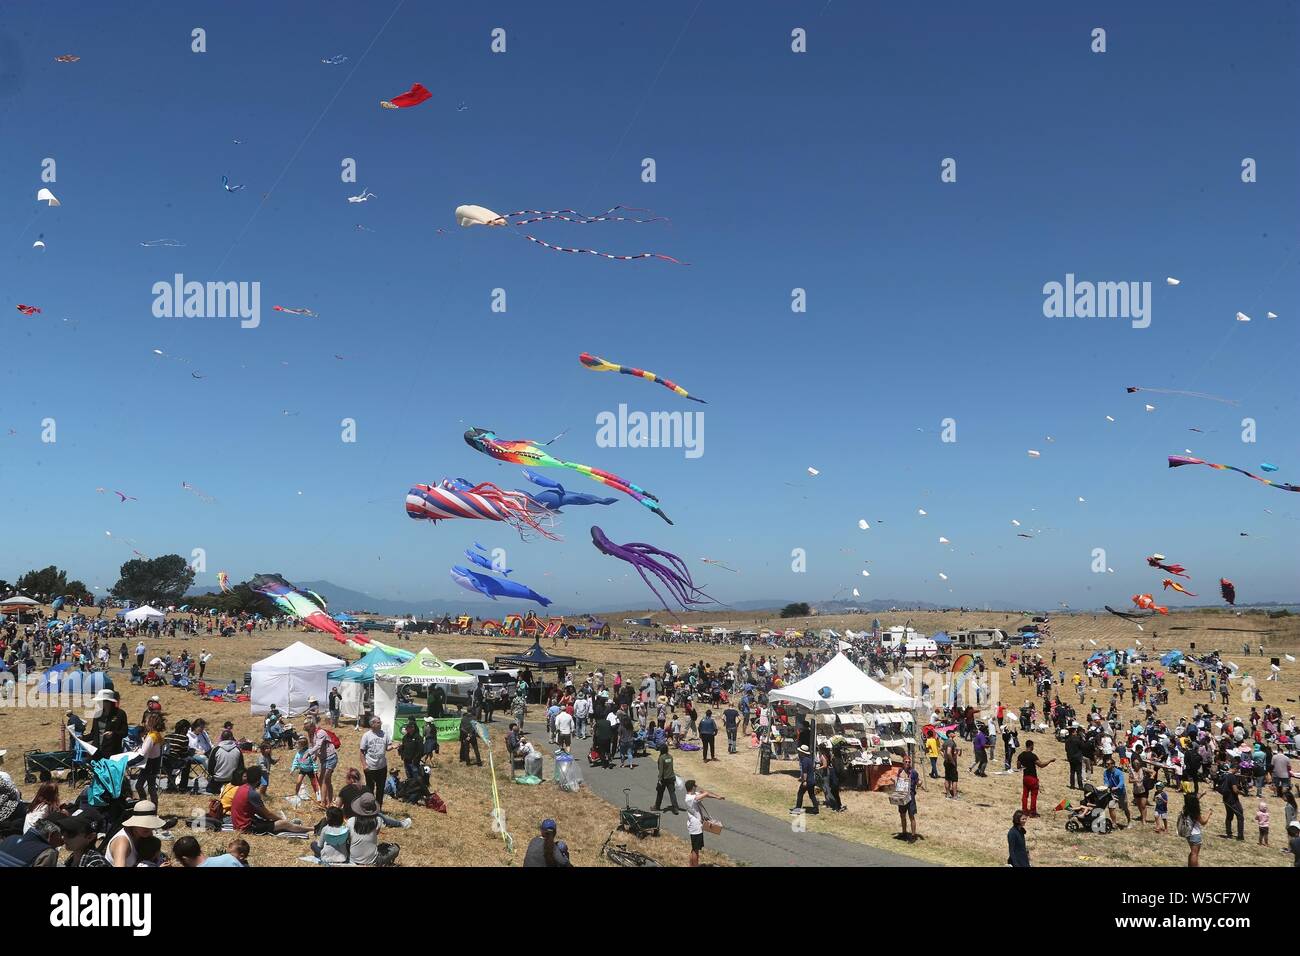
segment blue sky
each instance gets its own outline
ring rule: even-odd
[[[515,576],[563,604],[649,606],[643,585],[591,547],[587,527],[598,522],[614,541],[648,541],[689,558],[719,599],[875,597],[954,603],[1117,604],[1160,583],[1141,558],[1157,550],[1188,566],[1205,596],[1219,575],[1235,580],[1241,601],[1296,599],[1297,500],[1232,473],[1165,467],[1170,453],[1249,467],[1276,462],[1279,480],[1300,481],[1295,433],[1297,333],[1297,10],[1288,3],[1260,3],[1247,18],[1219,4],[972,7],[950,2],[914,12],[841,0],[727,5],[669,1],[646,10],[592,3],[474,5],[376,4],[20,5],[0,25],[0,212],[7,372],[0,395],[4,578],[53,562],[104,588],[132,553],[207,552],[206,582],[269,570],[407,599],[461,596],[446,572],[472,540],[507,548]],[[499,524],[410,522],[402,508],[407,486],[454,475],[522,487],[519,471],[476,454],[459,437],[469,424],[542,440],[568,428],[555,453],[622,474],[659,495],[673,528],[630,501],[566,513],[563,543],[522,543]],[[556,254],[493,229],[456,229],[451,211],[464,202],[496,209],[650,207],[672,223],[537,227],[546,240],[624,252],[663,251],[692,265]],[[234,319],[155,319],[150,288],[179,271],[188,279],[261,282],[263,325],[242,330]],[[1042,285],[1070,273],[1087,280],[1153,282],[1152,321],[1044,318]],[[705,412],[705,450],[596,448],[595,416],[623,402],[633,409]],[[668,375],[711,403],[700,407],[640,380],[585,371],[582,350]],[[1132,384],[1198,390],[1241,400],[1239,407],[1175,396],[1126,396]],[[35,204],[43,157],[56,159],[58,209]],[[419,81],[434,98],[408,111],[377,107]],[[315,309],[315,320],[273,314],[271,304]],[[1258,161],[1258,183],[1240,182],[1242,157]],[[792,28],[808,30],[808,53],[790,52]],[[507,53],[488,51],[493,27],[507,30]],[[1239,440],[1244,416],[1258,421],[1258,443]],[[344,157],[357,159],[358,183],[339,181]],[[1107,53],[1089,52],[1095,26],[1107,28]],[[207,30],[207,53],[191,53],[191,28]],[[957,159],[957,183],[939,181],[944,157]],[[358,442],[340,441],[342,418],[357,420]],[[793,288],[807,289],[808,312],[790,311]],[[957,442],[939,441],[944,417],[957,419]],[[490,312],[492,289],[506,289],[507,313]],[[656,160],[657,182],[640,182],[642,158]],[[57,443],[40,442],[45,417],[57,421]],[[806,550],[807,572],[791,572],[792,548]],[[216,498],[208,505],[180,488],[185,480]],[[1089,572],[1099,546],[1114,574]],[[700,556],[726,561],[738,575],[697,563]],[[141,248],[166,236],[184,248]],[[362,186],[379,198],[349,205]],[[97,486],[139,497],[123,504]],[[226,194],[221,175],[248,188]],[[603,490],[572,475],[574,490]]]

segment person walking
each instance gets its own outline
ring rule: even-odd
[[[717,733],[717,724],[712,715],[712,710],[706,710],[705,716],[699,723],[698,728],[701,741],[703,762],[707,762],[711,759],[716,760],[715,740]]]
[[[1012,825],[1007,834],[1008,847],[1009,853],[1007,862],[1009,866],[1027,868],[1031,865],[1026,843],[1026,830],[1023,811],[1016,811],[1012,818]]]
[[[669,795],[672,813],[677,816],[679,809],[676,798],[676,777],[673,758],[666,743],[660,745],[657,761],[657,776],[655,801],[653,809],[661,812],[663,799],[665,792]]]
[[[723,713],[723,722],[727,737],[728,753],[733,754],[737,753],[737,737],[739,726],[740,712],[733,706],[729,704],[727,708]]]
[[[805,812],[816,815],[820,812],[815,790],[816,785],[815,776],[815,765],[810,748],[806,745],[800,745],[798,749],[799,759],[799,786],[795,805],[791,812],[803,810],[803,799],[806,793],[811,799],[811,808]]]

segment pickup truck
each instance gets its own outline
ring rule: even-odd
[[[501,709],[508,707],[514,696],[515,688],[519,673],[517,668],[493,669],[485,659],[449,659],[445,662],[454,669],[476,676],[484,689],[484,693],[492,697],[496,708]],[[454,690],[448,693],[447,704],[462,707],[469,703],[468,696]]]

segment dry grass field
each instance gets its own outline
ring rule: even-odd
[[[505,724],[494,735],[502,804],[518,847],[512,860],[490,827],[491,796],[487,770],[459,766],[454,745],[445,745],[434,774],[434,785],[451,809],[447,816],[420,808],[411,812],[414,826],[388,836],[402,847],[401,865],[517,865],[539,819],[553,816],[578,865],[599,865],[599,847],[616,821],[616,809],[589,792],[568,795],[549,783],[532,787],[510,784],[502,740]],[[1129,648],[1139,639],[1149,651],[1219,649],[1244,672],[1257,676],[1265,704],[1278,704],[1286,715],[1300,711],[1300,665],[1284,662],[1280,682],[1262,682],[1269,665],[1254,650],[1262,642],[1269,657],[1298,652],[1300,619],[1245,612],[1186,611],[1144,624],[1146,630],[1102,612],[1053,616],[1053,638],[1040,652],[1070,677],[1096,646]],[[964,753],[959,800],[944,799],[940,782],[924,776],[917,825],[923,839],[912,846],[893,839],[898,817],[883,793],[845,792],[846,813],[808,817],[808,828],[949,865],[1003,865],[1006,857],[1005,834],[1020,795],[1019,775],[971,776]],[[1049,812],[1060,799],[1072,797],[1062,748],[1048,734],[1033,735],[1041,755],[1058,760],[1043,771],[1039,819],[1028,821],[1030,850],[1035,866],[1182,865],[1187,854],[1184,840],[1137,825],[1108,835],[1075,835],[1064,830],[1065,814]],[[677,753],[678,772],[734,801],[785,819],[796,789],[794,765],[775,761],[769,777],[756,774],[757,755],[742,743],[741,752],[704,766],[697,753]],[[699,658],[717,666],[736,659],[740,647],[696,644],[636,643],[616,637],[608,641],[575,640],[557,649],[578,658],[581,674],[598,666],[636,678],[672,659],[682,666]],[[333,654],[350,653],[326,635],[285,630],[244,637],[150,642],[149,654],[205,646],[215,655],[207,674],[215,679],[240,678],[251,663],[298,639]],[[1202,865],[1287,866],[1291,862],[1276,824],[1270,849],[1256,847],[1253,798],[1246,801],[1247,842],[1222,839],[1222,807],[1212,794],[1204,803],[1213,812],[1201,858]],[[21,751],[58,745],[58,713],[0,709],[0,748],[9,748],[8,770],[21,772]],[[204,716],[214,728],[231,719],[239,735],[257,739],[261,720],[249,714],[247,705],[201,702],[192,694],[166,687],[159,692],[169,719]],[[921,632],[983,626],[1012,629],[1026,619],[1014,614],[956,611],[878,614],[883,626],[909,622]],[[452,635],[416,636],[409,642],[376,632],[378,639],[417,649],[426,644],[443,657],[482,656],[523,649],[525,640]],[[871,616],[824,617],[778,622],[752,615],[690,615],[689,623],[724,622],[731,626],[866,627]],[[288,866],[308,850],[304,841],[253,836],[253,863]],[[686,843],[666,834],[636,847],[670,865],[685,864]],[[288,751],[270,789],[272,806],[314,822],[314,816],[294,813],[281,798],[288,793]],[[128,718],[138,720],[150,691],[119,681]],[[1015,707],[1028,696],[1023,683],[1013,689],[1006,669],[998,673],[1002,702]],[[341,728],[343,767],[354,766],[359,731]],[[163,795],[162,811],[185,816],[200,799]],[[1196,698],[1173,692],[1164,717],[1189,713]],[[1104,710],[1109,699],[1094,687],[1083,709],[1095,698]],[[1267,798],[1275,821],[1282,820],[1281,800]],[[209,833],[204,844],[216,850],[223,838]],[[1171,826],[1181,798],[1171,797]],[[1233,695],[1233,713],[1249,712]],[[706,851],[706,862],[730,862]],[[1001,742],[992,770],[1001,769]],[[1250,643],[1251,656],[1241,655],[1242,643]]]

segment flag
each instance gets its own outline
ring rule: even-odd
[[[1053,808],[1053,812],[1064,810],[1074,809],[1068,799],[1063,799],[1058,805]]]

